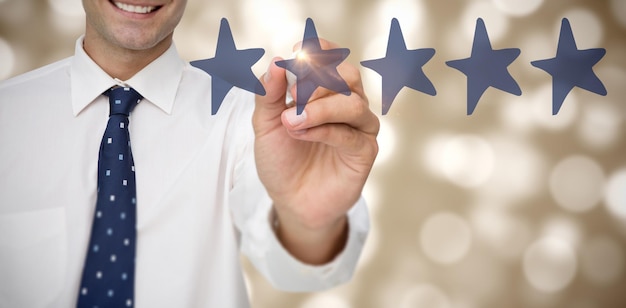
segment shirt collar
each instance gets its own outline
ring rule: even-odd
[[[169,115],[171,113],[185,63],[179,56],[174,43],[160,56],[128,80],[122,82],[138,91],[144,97],[144,101],[148,101],[157,106]],[[71,66],[71,82],[73,115],[77,115],[107,89],[119,84],[120,82],[107,74],[87,55],[83,48],[83,35],[76,41],[75,52]]]

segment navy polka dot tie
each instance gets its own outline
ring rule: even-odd
[[[136,190],[133,158],[131,153],[128,127],[129,121],[128,117],[133,108],[141,101],[142,96],[132,88],[118,87],[104,93],[109,96],[110,110],[110,117],[101,143],[98,164],[98,186],[97,201],[90,239],[79,292],[77,308],[131,307],[134,305],[134,269],[136,242]]]

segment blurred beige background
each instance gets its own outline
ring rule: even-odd
[[[327,308],[374,307],[478,308],[483,307],[547,307],[600,308],[626,307],[626,1],[616,0],[483,0],[401,1],[385,0],[313,1],[263,0],[212,1],[190,0],[186,14],[174,37],[179,51],[188,60],[213,57],[221,17],[229,20],[238,49],[263,47],[267,54],[252,68],[260,76],[274,55],[290,56],[292,44],[302,38],[306,16],[314,19],[319,35],[351,49],[349,60],[360,68],[373,110],[380,116],[382,126],[379,141],[381,150],[365,191],[371,207],[372,231],[353,280],[349,284],[318,294],[289,294],[275,290],[243,259],[251,298],[254,308],[277,307]],[[79,0],[0,0],[0,81],[73,54],[74,41],[83,32],[84,16]],[[437,90],[436,97],[404,88],[386,116],[381,116],[380,75],[359,65],[359,61],[380,58],[385,54],[391,18],[399,18],[408,49],[436,48],[436,54],[423,68]],[[560,24],[563,17],[568,17],[579,49],[606,48],[608,54],[593,68],[609,93],[604,97],[576,88],[568,95],[558,116],[551,116],[551,75],[530,65],[530,61],[555,57]],[[462,73],[445,65],[445,61],[470,57],[476,19],[483,17],[494,49],[521,48],[521,56],[508,67],[524,93],[519,97],[492,88],[486,91],[472,116],[466,116],[466,78]]]

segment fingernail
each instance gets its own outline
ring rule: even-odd
[[[286,113],[286,119],[289,123],[291,125],[295,127],[301,124],[305,121],[307,116],[306,111],[307,110],[303,110],[301,114],[299,115],[298,116],[295,108],[289,112]]]

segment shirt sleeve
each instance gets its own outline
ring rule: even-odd
[[[323,290],[345,283],[351,279],[369,231],[369,216],[365,202],[362,196],[352,207],[347,214],[349,228],[347,241],[342,251],[329,263],[322,265],[311,265],[303,263],[294,257],[282,246],[277,237],[272,226],[272,202],[258,176],[255,164],[253,138],[242,149],[240,159],[235,168],[234,182],[229,195],[232,218],[240,236],[240,250],[274,287],[281,290],[295,292],[307,292]]]

